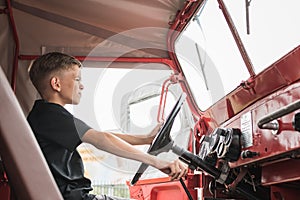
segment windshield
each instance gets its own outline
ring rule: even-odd
[[[176,54],[195,100],[201,110],[205,110],[240,85],[240,83],[250,78],[250,76],[240,53],[217,1],[206,1],[204,5],[198,12],[185,29],[175,43],[175,48]],[[226,6],[238,31],[247,52],[253,65],[256,74],[265,69],[300,44],[300,27],[296,25],[300,14],[296,9],[300,7],[300,2],[296,0],[290,0],[285,2],[268,0],[262,1],[240,1],[224,0]]]
[[[231,15],[231,16],[253,64],[255,72],[258,73],[265,69],[300,44],[300,27],[298,21],[300,17],[299,6],[300,8],[300,1],[298,0],[277,1],[271,0],[255,1],[247,0],[248,4],[246,6],[245,1],[239,1],[225,0],[226,6]],[[247,24],[247,11],[249,20],[248,25]]]
[[[200,109],[205,110],[206,109],[240,84],[244,80],[250,77],[247,70],[226,22],[218,6],[217,1],[207,1],[205,6],[203,8],[191,22],[178,39],[175,45],[175,51],[182,68],[184,74],[188,82],[195,99]]]

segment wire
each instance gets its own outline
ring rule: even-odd
[[[189,191],[187,187],[182,178],[180,178],[180,182],[187,195],[189,199],[189,200],[193,200],[192,196]]]

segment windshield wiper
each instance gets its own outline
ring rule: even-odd
[[[205,60],[203,63],[201,58],[200,49],[198,43],[195,43],[196,50],[201,69],[201,71],[204,81],[206,89],[209,90],[207,77],[206,76],[204,69],[205,65]],[[201,24],[199,18],[202,12],[204,7],[205,7],[207,0],[204,5],[199,12],[196,16],[195,15],[194,21],[195,19],[204,37],[205,40],[205,36],[203,32]]]
[[[204,72],[205,62],[202,62],[201,56],[200,53],[199,46],[196,42],[195,44],[196,50],[198,57],[200,65],[201,73],[202,73],[205,84],[207,90],[209,90],[208,83],[205,71]]]
[[[249,36],[250,32],[249,17],[249,10],[250,4],[252,0],[245,0],[246,12],[246,21],[247,33]]]

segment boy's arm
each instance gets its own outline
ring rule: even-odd
[[[138,145],[151,144],[156,135],[159,131],[162,125],[162,123],[158,123],[151,132],[145,135],[134,135],[128,134],[112,133],[114,135],[120,138],[128,143],[132,145]]]
[[[131,145],[125,141],[121,139],[115,135],[108,132],[103,132],[97,131],[93,129],[90,129],[83,135],[82,140],[84,142],[89,143],[93,145],[97,148],[104,151],[108,152],[121,157],[139,161],[145,163],[154,167],[166,173],[173,179],[178,179],[186,175],[187,171],[187,165],[178,160],[171,162],[165,161],[158,158],[149,154],[143,152],[135,148]]]

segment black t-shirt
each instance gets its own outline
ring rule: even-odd
[[[82,159],[76,149],[81,142],[82,136],[91,128],[83,122],[76,118],[63,107],[60,105],[48,102],[44,100],[37,100],[27,118],[45,157],[58,186],[64,198],[70,200],[89,200],[94,198],[94,195],[88,194],[92,189],[90,180],[84,177],[84,171]]]

